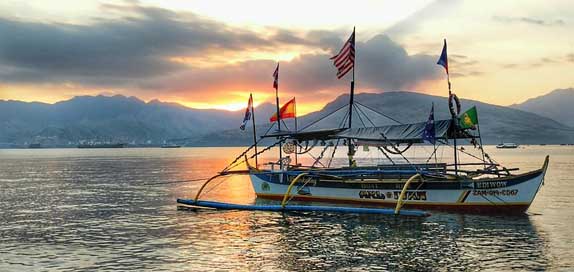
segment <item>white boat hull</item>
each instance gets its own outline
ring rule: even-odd
[[[404,208],[457,210],[475,212],[524,212],[530,206],[543,182],[547,164],[546,162],[544,167],[539,170],[520,175],[501,178],[439,182],[421,189],[411,189],[418,184],[411,184],[404,197]],[[306,179],[302,177],[292,188],[288,198],[303,201],[320,201],[378,205],[394,207],[397,203],[406,179],[371,182],[367,181],[347,180],[339,186],[332,186],[319,180]],[[258,197],[281,200],[288,190],[290,182],[282,172],[255,172],[250,174],[252,185]],[[435,188],[442,187],[450,187],[443,189]]]

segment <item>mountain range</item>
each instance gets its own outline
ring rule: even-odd
[[[136,97],[115,96],[81,96],[53,104],[0,100],[0,143],[5,146],[38,143],[45,145],[73,145],[85,141],[125,142],[133,144],[160,144],[164,142],[174,142],[195,146],[214,146],[247,145],[252,142],[251,128],[244,131],[238,130],[244,111],[207,110],[193,109],[177,104],[153,100],[146,103]],[[569,126],[573,112],[568,106],[558,110],[559,102],[552,102],[558,100],[574,99],[574,93],[571,89],[554,91],[547,96],[539,97],[511,107],[498,106],[471,100],[461,99],[463,111],[474,105],[478,108],[480,127],[484,140],[489,143],[504,141],[514,141],[520,143],[574,143],[574,129]],[[435,104],[435,119],[445,119],[449,117],[447,98],[403,91],[397,92],[355,94],[357,108],[354,113],[352,126],[393,124],[399,122],[405,123],[426,121],[432,104]],[[347,111],[348,95],[342,95],[326,105],[321,109],[298,118],[299,129],[312,125],[305,129],[331,128],[340,127]],[[257,132],[259,136],[269,130],[268,118],[275,110],[275,105],[264,103],[256,107]],[[340,108],[334,114],[314,124],[313,122]],[[290,130],[294,128],[294,120],[285,120]],[[393,119],[387,118],[379,114],[387,115]]]
[[[567,89],[558,89],[544,95],[530,99],[520,104],[511,105],[511,107],[525,111],[535,113],[555,120],[571,127],[574,127],[574,88],[569,88]]]

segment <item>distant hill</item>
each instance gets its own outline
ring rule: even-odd
[[[96,140],[144,144],[146,143],[159,144],[167,140],[172,140],[189,145],[202,146],[225,146],[248,145],[252,142],[252,133],[250,127],[244,131],[238,130],[244,111],[207,110],[191,109],[175,103],[166,103],[154,100],[147,103],[134,97],[116,96],[80,96],[69,100],[51,104],[0,100],[0,144],[20,144],[38,142],[48,145],[74,145],[81,140]],[[523,143],[574,143],[574,130],[549,118],[512,108],[492,105],[476,101],[462,100],[463,111],[475,104],[478,108],[481,131],[487,143],[496,143],[502,140]],[[449,118],[447,98],[409,92],[387,92],[379,94],[364,93],[356,95],[355,99],[360,103],[404,123],[426,121],[432,103],[435,104],[436,120]],[[313,125],[307,129],[339,127],[347,109],[348,95],[342,95],[318,111],[299,117],[299,129],[303,128],[338,108],[344,107],[335,114]],[[257,134],[262,136],[269,128],[268,118],[275,109],[273,104],[263,104],[256,108]],[[380,116],[365,108],[364,112],[375,125],[392,124],[392,120]],[[371,125],[365,118],[360,119],[354,112],[353,122],[354,126]],[[286,125],[293,130],[293,119],[288,119]]]
[[[114,141],[112,142],[160,143],[166,140],[182,138],[195,138],[212,132],[239,126],[244,111],[205,110],[193,109],[174,103],[166,103],[154,100],[147,103],[134,97],[119,96],[81,96],[54,104],[36,103],[29,103],[17,101],[0,101],[0,143],[20,143],[41,142],[49,145],[74,143],[85,140]],[[259,106],[267,112],[271,112],[275,107],[269,103]]]
[[[530,99],[520,104],[511,105],[511,107],[534,113],[553,119],[559,122],[574,128],[574,88],[570,88],[566,89],[558,89],[544,95]]]
[[[574,143],[574,129],[568,127],[551,119],[520,110],[507,107],[488,104],[477,101],[461,99],[463,112],[476,104],[478,110],[481,133],[486,143],[498,143],[502,141],[511,141],[523,144],[532,143]],[[355,100],[364,105],[403,123],[418,122],[425,122],[433,102],[435,106],[435,119],[449,119],[449,115],[447,98],[411,92],[388,92],[379,94],[366,93],[355,95]],[[334,128],[339,127],[344,116],[349,97],[348,95],[343,95],[328,104],[322,109],[299,118],[301,128],[323,117],[339,108],[344,107],[339,111],[307,129]],[[237,142],[250,143],[251,134],[239,134],[233,130],[214,133],[209,136],[210,141],[219,142],[225,142],[224,138],[229,138]],[[391,120],[381,116],[363,107],[363,111],[375,125],[396,124]],[[358,118],[355,111],[353,119],[353,126],[360,127],[364,123],[371,125],[368,120]]]

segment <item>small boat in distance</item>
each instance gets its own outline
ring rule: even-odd
[[[43,146],[39,143],[32,143],[30,144],[29,144],[28,148],[33,149],[43,148]]]
[[[518,144],[514,143],[501,143],[496,146],[496,147],[502,149],[513,149],[518,148]]]
[[[85,144],[80,144],[76,147],[79,148],[124,148],[128,145],[125,143],[87,143]]]
[[[180,148],[181,146],[182,145],[174,144],[163,144],[162,143],[161,148]]]

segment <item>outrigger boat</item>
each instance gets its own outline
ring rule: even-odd
[[[277,131],[257,138],[254,131],[254,144],[242,153],[216,177],[234,174],[248,174],[257,198],[280,200],[283,208],[290,200],[317,202],[327,202],[366,205],[377,208],[390,207],[398,214],[402,208],[426,210],[443,210],[478,213],[523,213],[528,209],[543,183],[549,161],[547,155],[540,169],[515,175],[518,169],[505,167],[494,161],[483,149],[476,107],[460,115],[460,101],[452,91],[448,79],[451,119],[434,121],[434,105],[427,122],[405,124],[361,103],[354,101],[354,71],[349,103],[331,113],[347,109],[341,127],[329,129],[308,129],[324,118],[310,124],[302,129],[293,131],[281,130],[281,112],[277,102]],[[377,148],[386,159],[383,163],[379,161],[369,166],[358,166],[354,157],[357,147],[366,145]],[[404,156],[407,149],[432,142],[433,151],[424,162],[414,163]],[[258,165],[257,156],[275,146],[279,146],[279,160],[265,165]],[[348,163],[331,167],[336,148],[342,143],[347,146]],[[313,157],[314,164],[305,166],[297,162],[297,157],[308,153],[320,143],[322,148],[318,157]],[[375,126],[364,111],[368,110],[383,115],[398,124]],[[450,163],[436,161],[436,153],[439,146],[453,149],[454,161]],[[468,141],[480,154],[474,155],[457,145],[457,141]],[[275,143],[258,152],[257,145],[261,139],[276,138]],[[213,177],[201,187],[194,200],[177,200],[190,205],[199,203],[200,194]],[[439,64],[446,68],[448,78],[448,66],[446,62],[446,39]],[[477,161],[463,163],[458,160],[461,154],[467,154]],[[361,119],[362,127],[352,126],[353,112]],[[244,161],[249,169],[237,171],[230,170]],[[295,155],[296,162],[292,164],[289,156],[283,156],[283,152]],[[364,125],[363,119],[369,120],[371,126]],[[255,158],[255,165],[248,164],[251,158]],[[354,31],[351,38],[354,54]],[[329,148],[329,156],[323,156]],[[246,157],[253,150],[253,155]]]

